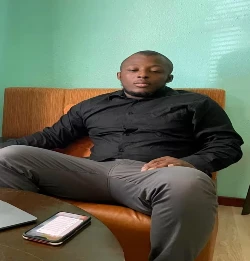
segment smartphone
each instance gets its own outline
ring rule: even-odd
[[[65,212],[59,212],[57,213],[38,225],[27,231],[21,236],[25,239],[55,246],[63,244],[67,240],[75,234],[80,230],[86,227],[91,224],[91,217]]]

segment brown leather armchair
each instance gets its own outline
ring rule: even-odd
[[[114,89],[72,89],[50,88],[7,88],[5,91],[3,125],[3,137],[19,137],[31,134],[44,128],[52,124],[74,104],[86,99],[105,93],[114,91]],[[87,211],[95,216],[103,222],[112,231],[119,241],[124,251],[126,261],[144,261],[148,260],[150,245],[149,233],[150,229],[150,217],[125,207],[121,206],[110,205],[69,201],[71,203]],[[76,142],[60,152],[80,157],[87,156],[90,154],[90,149],[93,143],[87,138]],[[214,229],[206,246],[195,261],[212,261],[218,226],[218,219],[216,219]],[[216,89],[184,89],[190,91],[202,93],[209,96],[217,102],[224,108],[225,100],[225,94],[224,90]],[[214,174],[213,179],[216,178]]]

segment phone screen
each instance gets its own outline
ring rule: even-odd
[[[85,224],[90,222],[90,217],[64,212],[59,212],[37,226],[26,232],[25,232],[23,236],[28,238],[41,238],[50,242],[60,242],[65,236],[69,235],[73,231],[75,231],[78,227],[82,227]]]

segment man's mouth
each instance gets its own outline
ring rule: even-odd
[[[151,84],[148,82],[135,82],[134,85],[138,87],[142,87],[141,88],[149,86]]]

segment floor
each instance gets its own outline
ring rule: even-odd
[[[242,208],[223,206],[219,206],[219,228],[213,261],[250,261],[250,215],[241,216]]]

